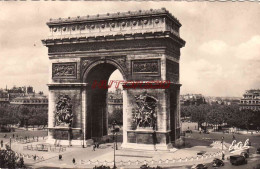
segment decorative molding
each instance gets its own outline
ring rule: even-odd
[[[83,75],[85,71],[91,64],[92,63],[98,60],[104,60],[106,63],[106,60],[112,60],[119,65],[121,69],[123,69],[124,72],[127,72],[126,60],[126,56],[105,56],[101,57],[90,57],[82,58],[81,65],[81,71],[82,75]]]
[[[172,15],[169,11],[164,8],[160,8],[162,9],[157,9],[143,10],[135,11],[121,12],[113,13],[101,14],[93,15],[81,16],[64,18],[52,19],[52,17],[48,23],[47,21],[47,25],[50,26],[58,25],[63,24],[73,23],[92,22],[96,20],[102,21],[107,20],[116,19],[114,20],[123,19],[127,19],[134,18],[134,19],[142,17],[145,18],[153,16],[159,17],[160,16],[165,16],[168,18],[177,25],[180,26],[181,26],[181,24],[177,18]]]
[[[113,60],[120,65],[121,68],[126,72],[127,72],[126,57],[127,56],[110,56],[112,57],[107,57],[107,59],[112,59]]]
[[[132,60],[131,63],[132,75],[138,75],[142,74],[149,75],[155,75],[159,76],[160,75],[160,71],[161,67],[160,59],[144,59],[142,60]]]
[[[82,58],[81,65],[81,70],[82,74],[83,74],[89,65],[96,60],[99,60],[101,58],[99,57],[88,57],[86,58]]]
[[[52,78],[77,78],[77,63],[75,62],[65,62],[63,63],[53,63],[52,66]]]

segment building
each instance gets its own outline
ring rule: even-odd
[[[181,23],[168,11],[164,8],[160,9],[156,9],[132,11],[81,16],[55,19],[51,19],[47,23],[50,35],[41,41],[48,49],[48,54],[49,58],[56,57],[49,60],[50,75],[48,84],[49,90],[49,94],[48,143],[53,144],[58,140],[63,140],[59,144],[68,145],[82,145],[86,139],[101,138],[108,134],[107,103],[108,90],[103,88],[93,88],[92,84],[95,82],[107,82],[111,74],[118,68],[123,77],[124,81],[138,81],[140,85],[134,87],[128,83],[122,85],[124,94],[123,109],[123,139],[121,147],[124,148],[154,150],[155,145],[157,150],[167,150],[171,148],[173,143],[180,139],[181,130],[179,96],[181,85],[179,79],[179,62],[181,54],[181,48],[185,46],[185,42],[180,36],[180,31]],[[167,88],[160,87],[156,81],[166,81],[170,82]]]
[[[0,89],[0,104],[9,104],[9,95],[7,91],[5,90]]]
[[[119,110],[123,111],[123,101],[122,90],[120,89],[116,89],[116,91],[114,92],[110,91],[112,92],[108,92],[107,102],[108,106],[108,113],[110,114],[114,112],[114,110]]]
[[[23,105],[27,106],[34,107],[48,108],[48,100],[47,96],[44,95],[43,92],[35,93],[32,86],[25,87],[18,87],[14,86],[13,88],[9,89],[0,89],[0,104],[6,104],[19,105]]]
[[[243,98],[240,101],[240,109],[250,109],[256,111],[260,111],[260,89],[250,89],[252,90],[248,90],[243,94]]]
[[[195,105],[206,104],[206,102],[204,96],[201,94],[187,94],[185,95],[181,95],[180,98],[180,104],[186,106],[191,105]]]
[[[42,94],[41,93],[37,94],[33,93],[35,94],[28,94],[24,96],[20,97],[17,97],[11,100],[10,103],[10,104],[17,105],[22,105],[30,107],[40,108],[44,108],[47,109],[48,107],[48,98]]]

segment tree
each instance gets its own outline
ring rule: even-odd
[[[19,160],[21,161],[19,161],[17,156],[16,156],[14,151],[10,150],[0,150],[0,167],[2,168],[6,168],[11,169],[20,168],[24,167],[21,159]]]
[[[122,109],[116,109],[110,114],[108,114],[108,123],[111,124],[115,121],[119,124],[123,124],[123,113]]]
[[[190,106],[191,110],[190,108],[191,113],[192,111],[191,116],[191,121],[199,123],[198,124],[198,130],[202,127],[202,123],[206,122],[206,118],[207,114],[210,109],[210,106],[207,104],[202,104],[198,106]]]

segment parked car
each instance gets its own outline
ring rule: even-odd
[[[257,154],[260,154],[260,147],[258,147],[256,151]]]
[[[197,164],[196,166],[196,164],[192,166],[191,169],[207,169],[208,167],[203,164]]]
[[[247,152],[241,152],[241,154],[240,155],[245,157],[246,158],[250,157],[249,156],[249,153]]]
[[[224,162],[222,160],[215,158],[213,161],[212,165],[213,167],[217,167],[224,166]]]
[[[247,161],[245,157],[240,155],[233,155],[235,156],[230,156],[229,160],[230,158],[230,163],[233,165],[238,165],[247,164]]]

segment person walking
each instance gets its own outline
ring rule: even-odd
[[[94,142],[93,149],[92,151],[95,151],[96,145]]]
[[[59,155],[59,159],[61,162],[62,158],[62,155]]]
[[[1,140],[1,149],[3,146],[3,140]]]
[[[75,164],[76,162],[74,157],[72,160],[72,161],[75,166]]]

